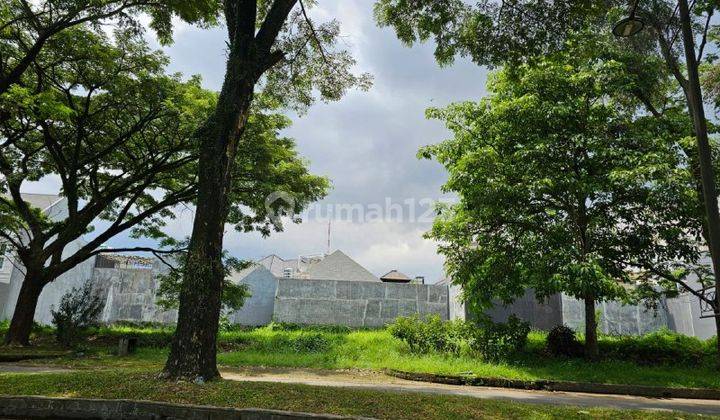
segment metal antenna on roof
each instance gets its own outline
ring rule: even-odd
[[[327,241],[327,250],[326,254],[330,254],[331,248],[331,219],[328,219]]]

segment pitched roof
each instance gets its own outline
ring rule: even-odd
[[[33,206],[42,210],[46,210],[63,198],[59,196],[52,194],[42,194],[22,193],[21,196],[23,200]]]
[[[391,270],[391,271],[380,277],[381,281],[396,282],[410,282],[411,280],[409,277],[402,273],[396,270]]]
[[[278,256],[273,254],[266,257],[258,261],[258,263],[268,269],[271,273],[277,277],[284,277],[284,271],[287,267],[293,269],[293,274],[298,268],[298,260],[294,259],[290,260],[285,260]]]
[[[306,272],[306,277],[310,279],[329,280],[339,280],[358,281],[379,282],[378,278],[351,258],[339,250],[337,250],[320,261],[314,263],[309,266]]]

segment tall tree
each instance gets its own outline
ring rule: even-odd
[[[314,2],[292,0],[224,0],[223,5],[228,38],[228,56],[224,81],[214,112],[195,135],[201,146],[198,170],[198,198],[192,234],[190,239],[179,298],[178,323],[164,371],[166,377],[208,380],[219,376],[216,364],[216,341],[224,275],[222,259],[224,227],[228,217],[232,182],[236,172],[235,163],[241,146],[256,88],[261,84],[264,92],[286,105],[303,107],[310,104],[316,91],[324,100],[337,100],[352,86],[368,87],[369,79],[366,75],[356,76],[349,71],[354,61],[347,51],[336,49],[339,30],[337,22],[333,21],[317,25],[309,18],[307,7]]]
[[[25,270],[25,276],[6,340],[11,343],[28,344],[37,299],[45,286],[80,263],[102,252],[135,251],[170,252],[136,247],[108,249],[101,246],[120,232],[130,231],[133,237],[150,237],[172,246],[161,230],[177,204],[194,202],[197,191],[197,168],[198,146],[193,135],[215,107],[217,95],[201,89],[199,77],[182,82],[179,75],[164,75],[166,57],[149,49],[140,35],[131,31],[116,32],[112,43],[103,32],[78,26],[61,32],[32,63],[32,72],[25,73],[21,86],[15,84],[1,99],[3,107],[14,117],[0,122],[0,189],[4,194],[0,199],[1,238],[12,245]],[[232,186],[232,222],[241,230],[258,229],[267,233],[273,226],[264,199],[277,188],[296,193],[298,208],[323,195],[327,184],[326,180],[308,174],[305,163],[296,154],[293,141],[279,136],[278,132],[290,123],[286,117],[268,112],[277,106],[271,101],[259,101],[251,116],[247,136],[253,138],[252,147],[237,160],[239,175]],[[48,175],[57,175],[68,204],[67,217],[53,221],[24,201],[21,191],[26,182],[40,179]],[[68,245],[93,230],[93,237],[79,249],[70,251]],[[106,221],[99,230],[92,229],[99,219]]]
[[[473,5],[457,0],[439,2],[431,0],[379,0],[376,4],[376,17],[380,25],[394,27],[399,38],[409,44],[433,38],[436,42],[436,56],[441,64],[450,64],[456,55],[467,56],[480,65],[494,65],[531,61],[535,57],[566,48],[567,39],[579,31],[588,28],[599,33],[607,33],[620,18],[625,17],[628,7],[638,4],[636,15],[645,22],[646,30],[628,41],[616,41],[614,47],[621,46],[635,53],[637,70],[645,71],[648,67],[644,60],[654,63],[660,60],[675,80],[694,128],[695,146],[689,163],[693,169],[702,210],[703,237],[709,251],[716,294],[714,299],[704,299],[715,311],[716,327],[720,331],[720,226],[720,214],[718,210],[716,180],[713,174],[712,146],[709,140],[700,75],[704,63],[712,62],[716,56],[709,52],[708,44],[715,42],[714,34],[718,27],[713,18],[720,5],[713,1],[653,0],[628,1],[624,0],[564,2],[549,0],[524,0],[483,2]],[[647,88],[653,83],[638,84],[632,92],[646,106],[646,111],[658,118],[664,117],[660,109],[668,99]]]
[[[677,221],[669,219],[665,211],[671,206],[657,199],[659,194],[670,190],[693,194],[691,172],[678,170],[686,161],[666,138],[666,128],[652,117],[637,117],[635,109],[612,99],[628,87],[627,72],[619,62],[590,59],[570,53],[540,60],[533,64],[508,68],[490,78],[490,97],[478,103],[463,103],[429,111],[430,116],[444,120],[455,137],[421,152],[425,157],[435,157],[451,174],[444,190],[459,194],[460,202],[443,210],[428,237],[438,240],[450,275],[462,284],[471,302],[482,308],[498,297],[509,302],[532,287],[541,298],[562,291],[585,302],[585,355],[591,359],[598,358],[596,301],[627,298],[636,275],[635,258],[667,251],[665,243],[657,240],[658,235],[673,242],[672,249],[684,255],[696,250]],[[682,200],[662,195],[675,203]]]

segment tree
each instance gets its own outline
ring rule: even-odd
[[[4,227],[0,237],[12,246],[26,271],[24,280],[6,339],[10,343],[27,344],[38,297],[43,287],[81,262],[103,251],[101,246],[118,233],[134,228],[159,235],[158,227],[163,225],[162,217],[171,217],[170,207],[191,200],[195,195],[194,175],[191,168],[196,154],[191,135],[214,103],[214,94],[201,90],[198,78],[183,83],[178,76],[163,75],[166,58],[150,50],[138,36],[128,32],[117,32],[113,44],[101,33],[76,26],[55,36],[54,43],[32,62],[33,71],[25,74],[20,85],[14,85],[0,99],[9,116],[0,125],[0,165],[1,181],[0,214]],[[59,177],[68,205],[67,216],[61,220],[52,220],[24,201],[21,192],[25,182],[37,180],[52,174]],[[68,253],[67,246],[89,230],[98,217],[110,224],[76,252]]]
[[[120,232],[130,231],[132,236],[159,239],[164,246],[176,245],[161,231],[167,220],[174,217],[173,207],[181,203],[193,203],[197,193],[197,158],[199,151],[193,135],[215,106],[216,94],[201,89],[199,77],[182,82],[179,75],[168,76],[163,73],[168,58],[150,50],[139,35],[131,31],[116,32],[113,43],[103,33],[76,26],[59,34],[33,63],[34,71],[24,74],[22,87],[17,84],[1,97],[3,106],[13,116],[0,123],[1,142],[0,147],[0,187],[5,195],[0,198],[0,218],[5,228],[0,233],[0,237],[12,245],[26,272],[6,340],[10,343],[27,344],[38,297],[45,286],[78,264],[100,253],[128,251],[172,252],[140,247],[108,249],[101,246]],[[292,140],[278,137],[278,131],[290,124],[285,117],[267,112],[275,107],[271,101],[258,101],[247,135],[255,137],[257,146],[236,161],[243,171],[232,186],[232,221],[240,230],[259,229],[266,232],[272,225],[263,199],[278,187],[296,194],[298,208],[323,195],[328,181],[308,174],[303,161],[297,157]],[[51,220],[23,200],[21,190],[25,182],[39,179],[48,175],[58,175],[68,206],[68,215],[60,220]],[[78,250],[70,251],[68,245],[90,231],[98,218],[109,222]],[[279,165],[277,170],[269,170],[268,165]]]
[[[394,27],[399,38],[408,44],[433,38],[437,44],[436,55],[440,64],[449,64],[456,55],[470,56],[477,64],[499,65],[505,63],[525,62],[545,53],[561,50],[567,45],[565,41],[579,31],[589,29],[597,33],[606,33],[624,14],[629,3],[638,3],[637,16],[644,20],[647,29],[630,40],[615,42],[614,48],[622,47],[636,58],[634,69],[647,72],[648,62],[662,62],[676,82],[675,91],[680,91],[694,128],[695,146],[689,163],[695,176],[699,202],[702,206],[703,238],[709,250],[716,298],[704,300],[715,310],[716,327],[720,332],[720,214],[718,210],[716,180],[713,174],[712,144],[709,140],[700,75],[703,65],[714,61],[716,55],[708,52],[708,44],[715,41],[717,25],[712,21],[719,4],[712,1],[695,1],[690,5],[687,0],[646,1],[562,2],[547,0],[523,0],[480,3],[474,7],[459,0],[439,2],[431,0],[381,0],[376,3],[376,14],[379,25]],[[661,119],[664,115],[657,107],[672,98],[658,96],[656,92],[637,86],[632,93],[646,106],[646,111]]]
[[[460,203],[443,208],[428,237],[439,241],[449,275],[463,285],[466,295],[476,307],[488,306],[495,297],[508,303],[532,287],[540,298],[562,291],[585,302],[585,355],[592,360],[598,356],[595,302],[610,299],[627,299],[637,273],[634,263],[638,257],[666,251],[658,236],[673,241],[672,249],[685,257],[697,249],[685,238],[685,229],[664,212],[672,205],[657,199],[671,187],[694,198],[690,171],[681,170],[683,156],[666,140],[667,130],[652,117],[638,116],[635,108],[612,99],[633,81],[619,62],[592,59],[569,53],[538,60],[531,65],[509,67],[491,77],[490,97],[480,102],[454,104],[445,109],[431,109],[427,115],[444,121],[455,137],[421,151],[421,156],[435,158],[448,169],[450,176],[444,190],[459,194]],[[676,197],[670,200],[683,210],[682,198]]]
[[[161,41],[170,43],[172,32],[171,19],[175,16],[188,22],[202,24],[213,24],[220,6],[216,0],[196,0],[188,1],[178,0],[159,2],[147,0],[56,1],[30,2],[26,0],[10,0],[0,5],[0,95],[6,93],[12,85],[20,84],[23,76],[36,60],[46,46],[65,30],[81,25],[88,24],[99,26],[112,22],[126,28],[139,31],[138,14],[147,13],[152,17],[151,26],[157,33]]]
[[[336,21],[317,25],[310,19],[306,8],[312,2],[293,0],[225,0],[223,6],[228,38],[228,54],[225,77],[215,111],[195,135],[200,145],[197,206],[181,287],[177,329],[173,337],[170,353],[163,374],[169,378],[188,378],[192,380],[208,380],[219,376],[216,364],[216,341],[224,275],[222,260],[224,226],[229,214],[232,181],[237,171],[235,163],[242,143],[256,87],[259,83],[265,92],[285,105],[308,106],[316,90],[324,100],[338,100],[347,89],[353,86],[368,87],[368,76],[355,76],[349,71],[354,61],[347,51],[335,49],[339,29]]]

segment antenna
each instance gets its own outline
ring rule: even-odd
[[[327,240],[327,254],[330,254],[331,248],[331,219],[328,220]]]

